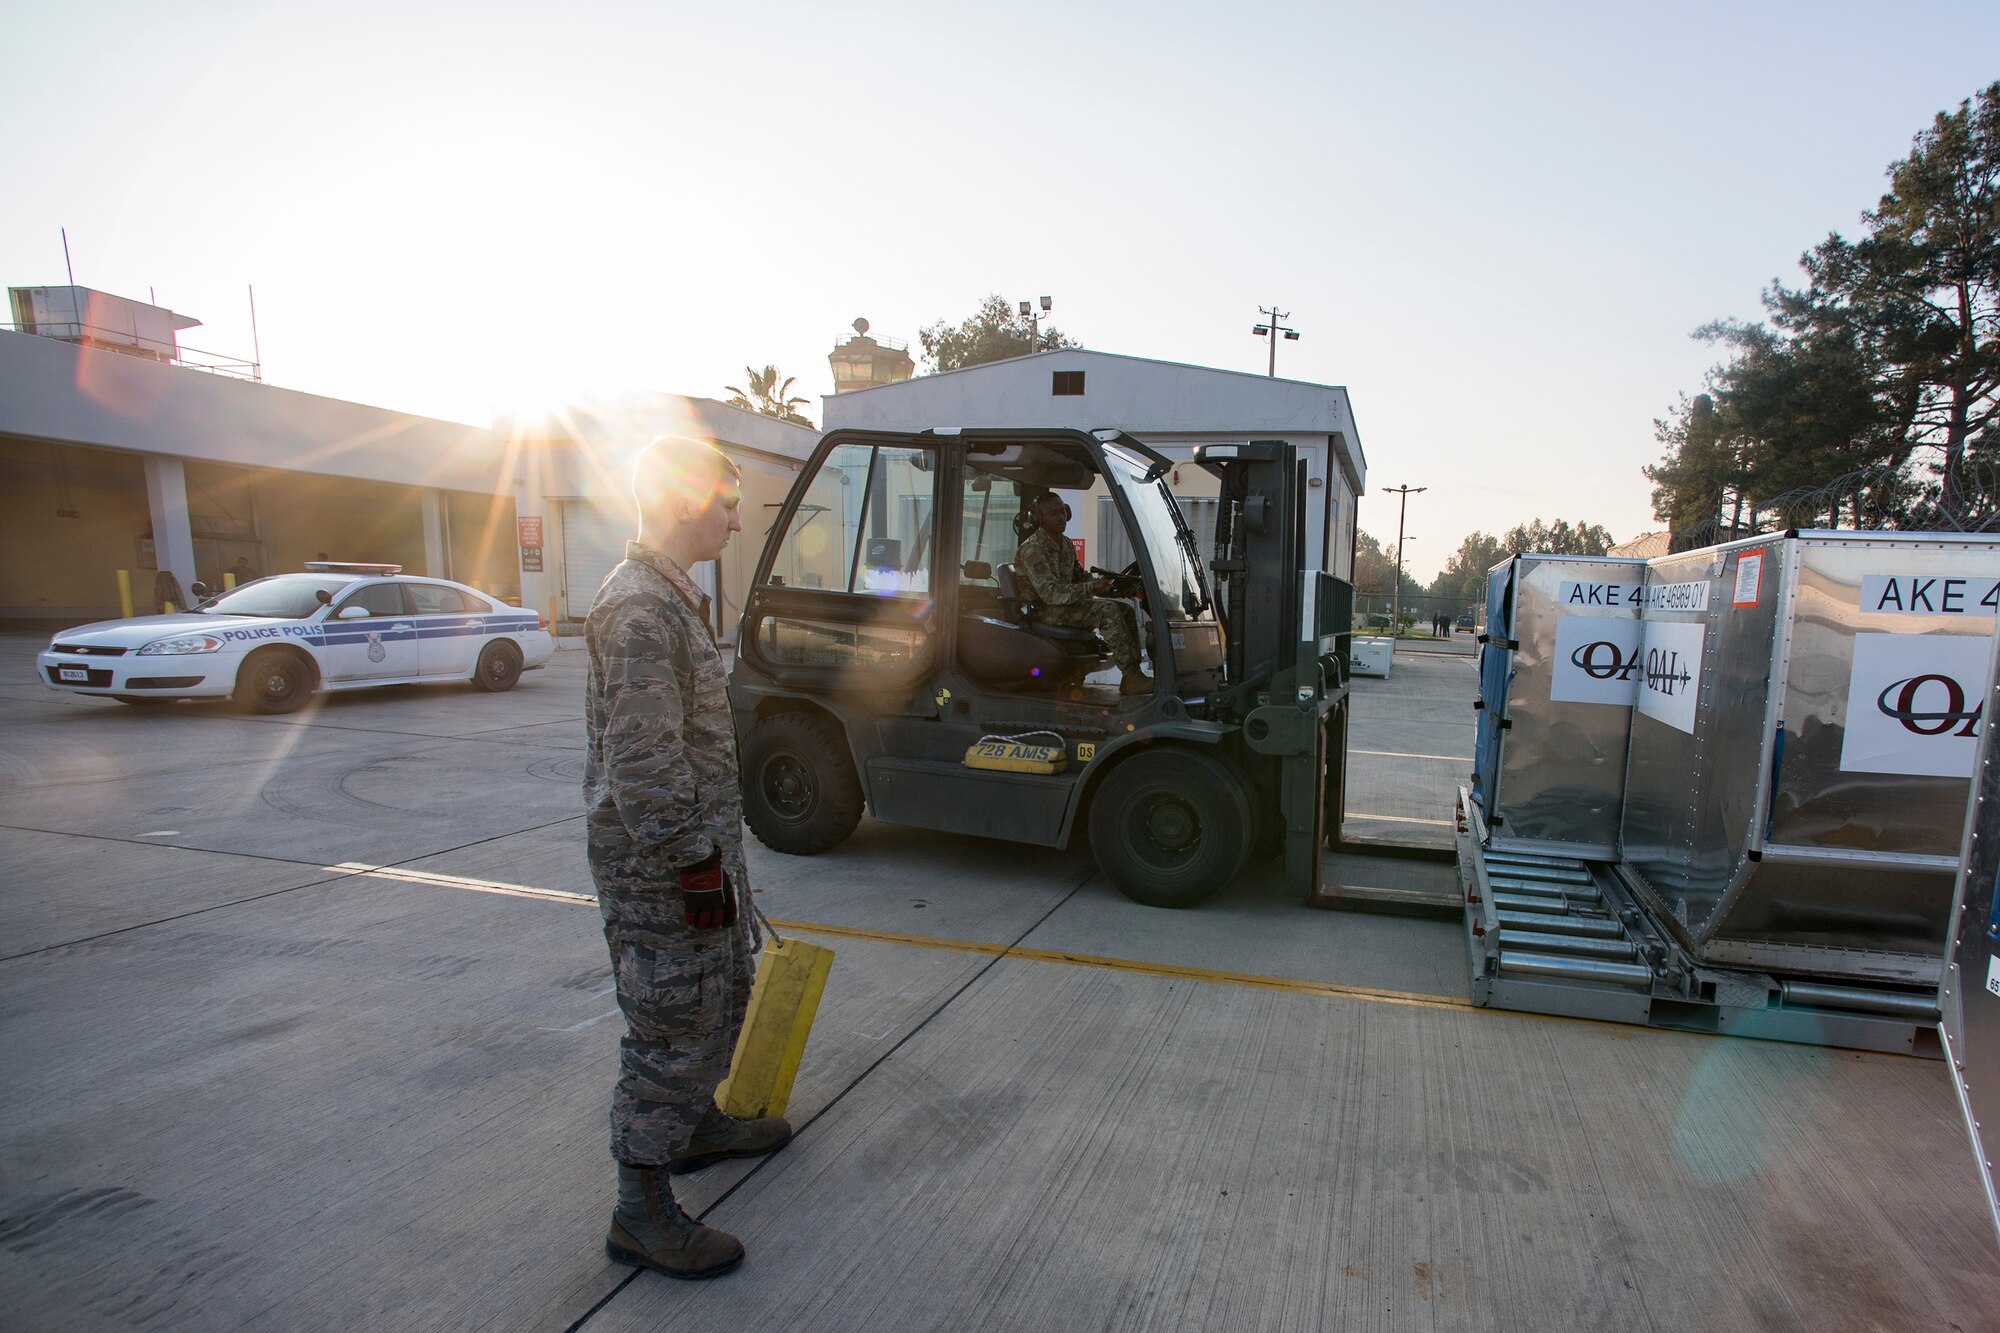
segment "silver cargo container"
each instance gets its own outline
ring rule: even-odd
[[[1749,540],[1651,560],[1621,836],[1626,879],[1695,959],[1707,965],[1869,983],[1935,986],[1939,980],[2000,592],[2000,539],[1984,535],[1811,532]],[[1788,984],[1787,999],[1868,1006],[1836,984],[1812,992],[1810,981]]]
[[[1487,845],[1495,851],[1550,852],[1609,860],[1616,856],[1632,710],[1636,698],[1642,588],[1648,562],[1643,559],[1523,554],[1495,566],[1489,575],[1488,630],[1482,637],[1480,718],[1474,794],[1490,832]]]
[[[2000,1150],[2000,891],[2000,771],[2000,756],[1991,727],[1983,727],[1953,911],[1953,938],[1939,995],[1941,1035],[1971,1139],[1975,1167],[1984,1188],[1990,1218],[2000,1234],[2000,1190],[1996,1190],[1995,1156]],[[2000,707],[2000,687],[1990,687],[1985,696],[1988,718]]]

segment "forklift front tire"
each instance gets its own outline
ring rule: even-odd
[[[853,832],[863,811],[863,796],[847,748],[837,728],[820,715],[802,712],[779,712],[763,718],[752,729],[742,750],[744,819],[758,839],[773,850],[794,855],[815,855],[837,846]]]
[[[1146,905],[1173,909],[1193,906],[1235,878],[1248,858],[1253,821],[1247,796],[1237,775],[1225,764],[1195,750],[1167,748],[1132,756],[1107,776],[1092,802],[1089,825],[1090,844],[1098,865],[1127,897]]]

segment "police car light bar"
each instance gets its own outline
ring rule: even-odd
[[[321,561],[306,561],[302,567],[308,572],[331,572],[364,575],[399,575],[404,569],[400,564],[391,564]]]

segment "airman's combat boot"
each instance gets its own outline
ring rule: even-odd
[[[695,1129],[683,1153],[669,1162],[669,1169],[678,1175],[698,1171],[725,1159],[762,1156],[775,1151],[789,1141],[794,1131],[783,1117],[763,1117],[749,1120],[737,1119],[710,1105]]]
[[[700,1223],[681,1210],[673,1193],[666,1168],[618,1164],[619,1199],[605,1244],[606,1257],[617,1263],[649,1268],[680,1279],[706,1279],[726,1273],[740,1265],[745,1252],[738,1238]]]

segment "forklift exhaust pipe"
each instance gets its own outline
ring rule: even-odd
[[[1778,983],[1784,1003],[1884,1014],[1929,1023],[1938,1022],[1939,1013],[1934,995],[1914,995],[1875,991],[1858,987],[1786,980]]]
[[[1650,987],[1653,978],[1649,969],[1639,964],[1564,957],[1503,949],[1499,956],[1499,970],[1503,975],[1594,982],[1606,982],[1643,988]]]

